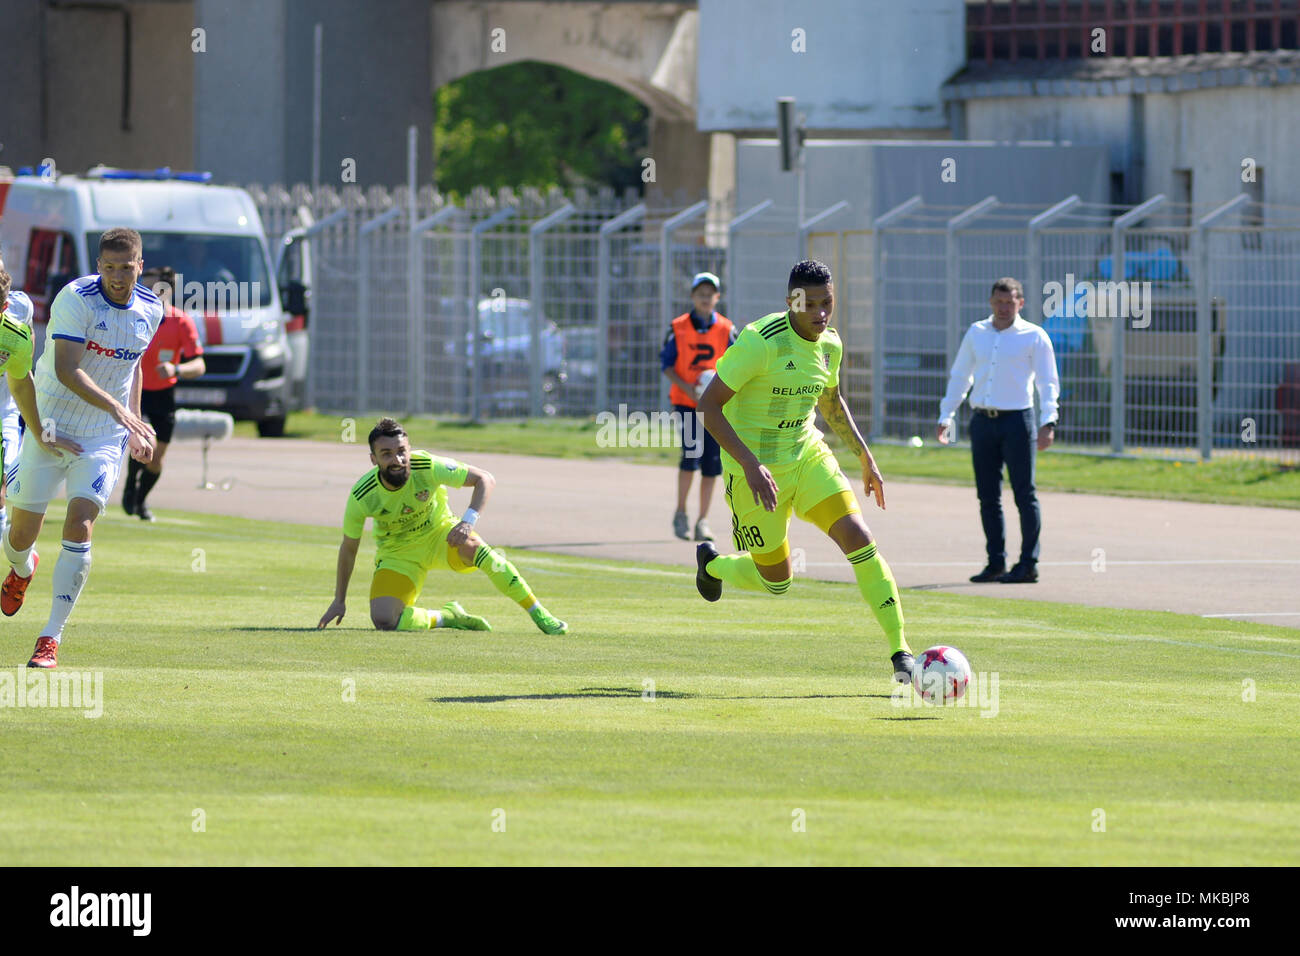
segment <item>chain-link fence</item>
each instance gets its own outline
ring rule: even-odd
[[[1155,198],[1135,208],[1102,206],[1067,198],[1049,208],[1000,204],[992,197],[971,207],[940,207],[913,199],[877,217],[871,230],[799,232],[792,211],[765,201],[743,211],[703,202],[684,208],[648,208],[635,197],[601,193],[476,192],[456,206],[425,188],[410,202],[405,190],[263,190],[252,188],[273,241],[308,216],[327,225],[311,235],[314,269],[309,398],[320,409],[346,411],[386,409],[471,417],[588,416],[601,411],[667,409],[667,384],[657,359],[671,318],[690,309],[690,278],[702,270],[722,276],[721,310],[740,326],[783,307],[787,270],[803,254],[825,260],[836,277],[836,324],[845,345],[842,386],[853,411],[874,438],[897,439],[932,435],[952,360],[968,325],[988,315],[989,286],[1001,275],[1019,277],[1025,288],[1024,318],[1043,325],[1052,339],[1062,382],[1059,442],[1102,452],[1246,450],[1300,459],[1300,210],[1254,205],[1244,195],[1222,205],[1190,207]],[[958,435],[968,426],[968,408],[958,420]]]
[[[859,416],[869,413],[874,437],[897,439],[932,435],[953,358],[967,327],[988,315],[991,283],[1002,275],[1019,278],[1025,287],[1024,318],[1043,325],[1053,342],[1061,383],[1059,441],[1104,452],[1212,453],[1234,451],[1300,460],[1300,272],[1294,256],[1300,246],[1300,210],[1258,206],[1243,195],[1227,203],[1195,207],[1155,197],[1135,208],[1099,206],[1069,198],[1049,208],[998,204],[993,198],[967,208],[930,206],[914,199],[880,216],[871,232],[814,235],[811,248],[832,257],[855,240],[873,253],[858,256],[860,267],[837,272],[850,284],[874,264],[878,326],[867,320],[866,355],[848,344],[857,330],[859,296],[840,291],[839,321],[846,334],[847,383],[852,394],[865,366],[869,399],[853,406]],[[959,436],[970,421],[966,407],[956,422]]]

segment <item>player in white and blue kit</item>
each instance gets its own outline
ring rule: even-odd
[[[63,628],[85,584],[90,567],[92,527],[116,484],[124,451],[147,463],[152,457],[155,434],[139,413],[142,381],[138,363],[163,318],[163,306],[156,295],[136,283],[143,269],[141,236],[134,230],[119,228],[103,233],[99,241],[98,274],[79,278],[59,291],[51,307],[45,349],[36,367],[35,382],[42,422],[28,424],[74,440],[84,448],[81,454],[47,454],[38,442],[26,441],[7,475],[11,516],[3,546],[13,567],[0,590],[0,609],[7,616],[18,611],[39,560],[34,548],[48,504],[66,481],[68,504],[61,551],[52,576],[53,597],[50,619],[40,633],[29,667],[55,668]]]

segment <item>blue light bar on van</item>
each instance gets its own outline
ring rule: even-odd
[[[148,181],[173,180],[202,183],[208,183],[212,178],[212,173],[204,171],[174,171],[167,167],[163,167],[153,170],[129,170],[98,166],[87,172],[87,178],[106,180],[125,180]]]

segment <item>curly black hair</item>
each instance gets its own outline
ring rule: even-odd
[[[381,437],[401,437],[407,434],[397,421],[388,417],[379,420],[369,434],[368,443],[373,454],[374,448],[374,442]]]
[[[792,269],[789,278],[787,291],[791,292],[797,288],[807,288],[831,284],[832,276],[828,267],[823,263],[817,260],[808,259],[798,262]]]

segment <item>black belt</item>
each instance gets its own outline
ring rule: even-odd
[[[996,418],[1001,415],[1022,414],[1029,409],[1017,409],[1013,410],[976,407],[972,407],[973,412],[983,415],[990,418]]]

